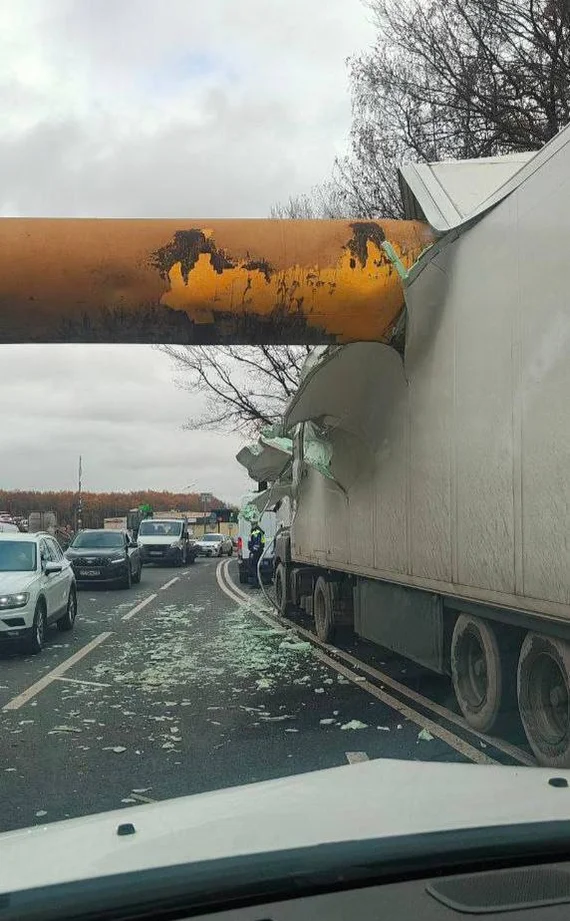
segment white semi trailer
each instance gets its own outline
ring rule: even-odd
[[[565,130],[537,154],[481,161],[405,167],[400,176],[406,216],[425,219],[440,236],[405,278],[406,319],[394,333],[393,346],[367,342],[327,349],[307,372],[286,413],[282,432],[293,438],[291,528],[277,539],[275,586],[280,609],[292,602],[312,612],[319,637],[330,641],[338,624],[350,620],[358,634],[452,678],[458,702],[468,723],[489,732],[505,709],[518,708],[528,740],[540,764],[570,767],[570,226],[570,130]],[[321,452],[321,469],[305,459],[316,450]]]

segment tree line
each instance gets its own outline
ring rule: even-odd
[[[82,519],[84,527],[101,527],[105,517],[124,517],[130,509],[137,508],[143,504],[149,504],[154,510],[203,511],[199,494],[147,490],[128,492],[82,492]],[[0,490],[0,511],[5,511],[16,517],[27,517],[34,511],[52,511],[56,514],[58,526],[75,525],[77,511],[78,493],[71,491],[14,491]],[[207,510],[227,507],[227,503],[215,497],[208,502]]]

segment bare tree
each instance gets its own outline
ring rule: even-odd
[[[399,201],[395,167],[405,159],[430,161],[479,157],[538,149],[570,120],[570,8],[568,0],[414,0],[366,0],[378,25],[378,39],[370,52],[351,58],[350,69],[353,98],[352,147],[344,170],[370,212],[398,215]]]
[[[333,179],[316,186],[308,193],[292,196],[285,202],[273,205],[270,211],[270,217],[276,219],[331,219],[352,217],[349,206],[335,177]]]
[[[205,395],[206,407],[202,416],[189,419],[185,426],[189,429],[205,429],[223,431],[238,431],[253,434],[280,421],[287,401],[297,388],[302,367],[311,350],[310,346],[221,346],[217,347],[164,345],[157,348],[172,359],[179,373],[176,382],[179,387],[190,392]]]
[[[364,0],[377,22],[377,39],[372,49],[349,60],[353,110],[350,151],[346,157],[337,160],[328,187],[347,215],[366,217],[398,217],[402,214],[396,167],[407,159],[426,161],[480,157],[538,149],[570,121],[570,0],[406,0]]]

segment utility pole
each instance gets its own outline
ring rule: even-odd
[[[77,517],[77,530],[80,530],[82,527],[82,457],[80,454],[79,458],[78,477],[78,494]]]
[[[206,531],[206,516],[205,514],[210,504],[213,499],[212,493],[201,493],[200,497],[202,512],[203,533],[207,532]]]

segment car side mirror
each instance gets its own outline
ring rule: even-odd
[[[61,563],[53,562],[46,562],[44,569],[44,573],[47,575],[61,573],[63,568]]]

